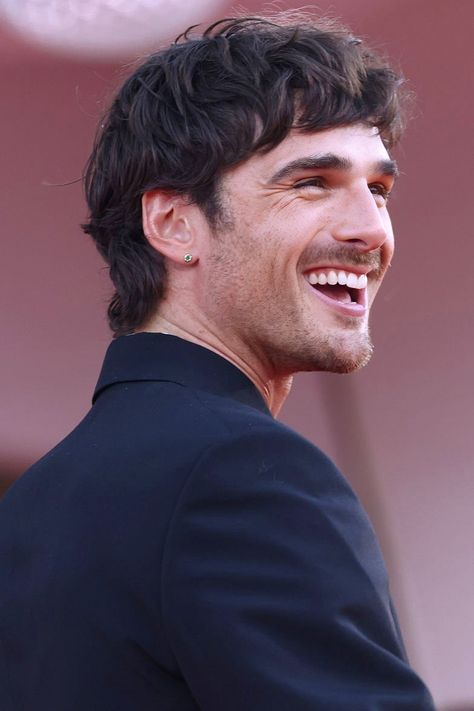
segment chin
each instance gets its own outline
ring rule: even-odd
[[[346,374],[354,372],[367,365],[371,358],[373,351],[372,347],[371,349],[362,353],[348,355],[346,354],[342,355],[338,354],[332,357],[327,359],[323,366],[320,370],[327,372]]]
[[[297,368],[292,367],[293,372],[304,371],[315,371],[345,374],[356,371],[368,364],[373,353],[373,345],[367,333],[358,337],[337,339],[331,338],[320,339],[317,343],[308,344],[305,350],[301,348],[295,358],[298,362]]]
[[[327,349],[323,357],[319,359],[323,367],[320,369],[327,372],[342,373],[351,373],[367,365],[371,358],[373,353],[373,345],[368,335],[366,334],[356,343],[352,342],[348,344],[342,343],[337,343]]]
[[[363,331],[356,333],[333,334],[333,336],[328,338],[326,344],[327,347],[322,360],[326,366],[322,369],[328,372],[341,373],[350,373],[358,370],[367,365],[371,358],[374,350],[368,327],[366,326]]]

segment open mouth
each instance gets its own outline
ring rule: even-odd
[[[358,312],[365,311],[367,299],[367,276],[364,274],[357,274],[349,271],[324,269],[306,273],[305,278],[311,286],[324,301],[328,303],[338,304],[342,307],[350,308],[354,309]]]

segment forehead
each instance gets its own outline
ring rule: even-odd
[[[351,164],[353,170],[365,174],[370,173],[375,165],[390,158],[376,128],[367,126],[364,123],[332,128],[321,131],[305,133],[293,130],[279,145],[264,155],[256,154],[235,170],[258,179],[268,179],[291,161],[301,158],[311,157],[328,154],[338,156]]]

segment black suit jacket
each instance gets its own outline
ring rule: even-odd
[[[433,708],[429,693],[407,663],[388,590],[386,572],[373,531],[352,490],[337,469],[316,447],[272,418],[259,393],[243,373],[213,352],[172,336],[141,334],[119,338],[110,345],[89,414],[63,442],[32,467],[7,493],[0,506],[1,586],[0,708],[4,711],[426,711]]]

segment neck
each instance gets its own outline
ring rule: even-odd
[[[259,368],[254,366],[228,347],[219,339],[208,333],[193,333],[173,322],[163,316],[158,316],[144,326],[140,331],[162,333],[179,337],[209,349],[225,358],[242,371],[253,383],[260,392],[273,416],[276,417],[290,392],[293,376],[289,375],[277,377],[265,377]]]

